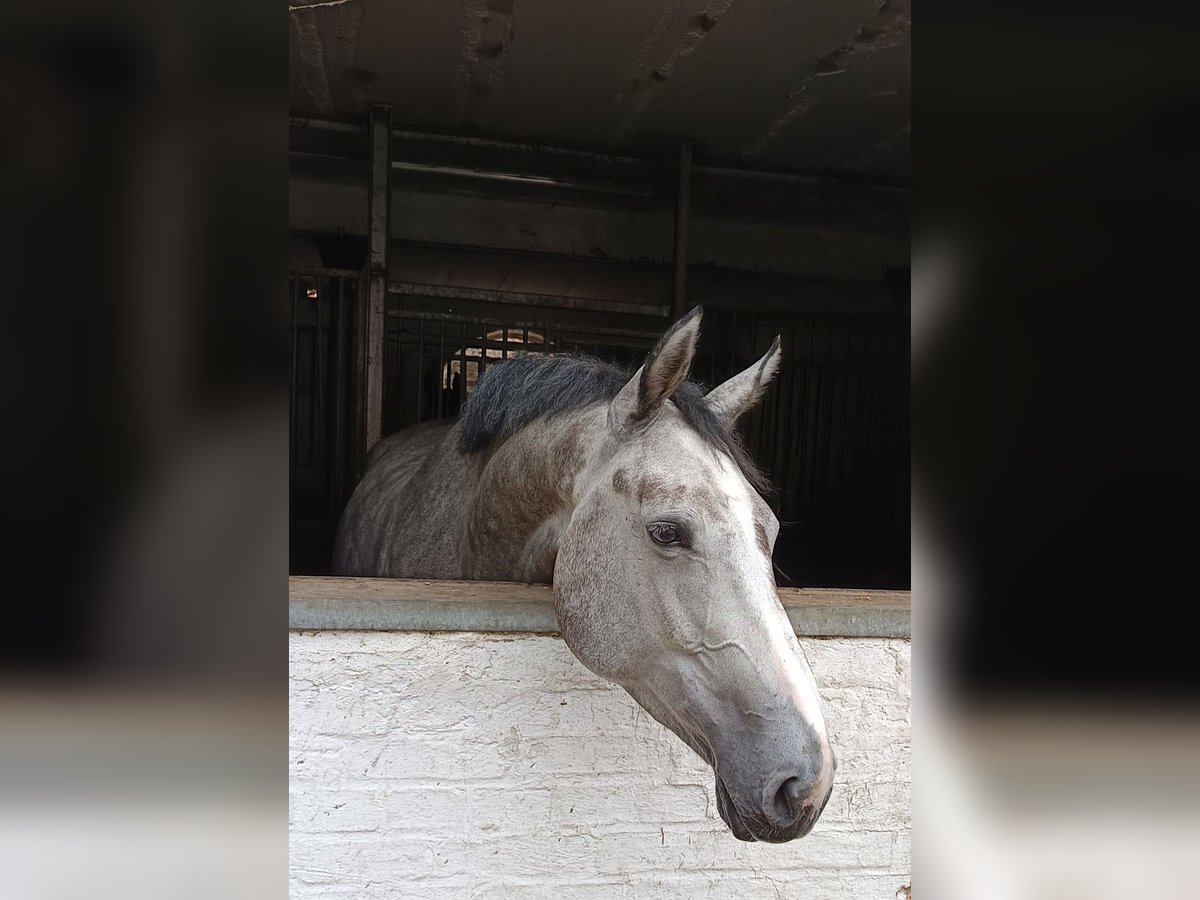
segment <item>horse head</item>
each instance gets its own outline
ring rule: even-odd
[[[566,643],[587,668],[624,688],[653,717],[673,731],[713,767],[720,815],[739,839],[784,842],[808,833],[829,799],[836,765],[813,676],[777,594],[771,557],[779,522],[754,485],[755,472],[733,434],[735,421],[758,402],[781,364],[779,338],[761,360],[704,395],[687,378],[699,333],[699,307],[673,325],[609,405],[603,445],[576,480],[577,503],[560,538],[553,579],[558,620]]]

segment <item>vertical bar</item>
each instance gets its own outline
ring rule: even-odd
[[[487,323],[480,320],[479,324],[482,337],[479,338],[479,365],[475,367],[475,385],[477,389],[487,369]]]
[[[860,435],[864,429],[861,423],[863,408],[862,394],[864,385],[862,360],[865,356],[866,338],[864,320],[855,320],[853,332],[856,339],[858,358],[851,367],[849,372],[847,406],[852,413],[848,417],[846,437],[845,468],[852,478],[862,479],[862,468],[860,464]]]
[[[763,430],[763,406],[761,402],[750,411],[751,421],[747,423],[746,436],[751,452],[756,455],[761,454],[761,441]],[[750,318],[750,357],[753,361],[759,345],[757,333],[757,312],[751,311]],[[761,465],[761,456],[758,456],[758,460]],[[735,368],[734,375],[740,370]]]
[[[324,465],[326,485],[329,478],[327,443],[329,431],[326,415],[326,402],[325,398],[326,378],[324,312],[324,286],[322,277],[317,277],[316,282],[317,286],[316,307],[316,327],[317,385],[317,410],[316,423],[320,430],[319,434],[321,439],[316,444],[320,451],[319,459]]]
[[[332,432],[332,460],[329,501],[329,514],[336,522],[343,499],[345,470],[345,434],[346,346],[346,333],[345,324],[347,305],[345,297],[345,277],[338,277],[337,313],[334,322],[334,370]]]
[[[371,447],[381,437],[383,412],[382,404],[383,386],[385,315],[387,292],[388,248],[390,234],[390,209],[391,107],[374,104],[370,110],[370,185],[368,203],[369,264],[368,275],[369,281],[365,312],[365,406],[364,439],[358,466],[360,470]]]
[[[776,430],[776,440],[781,475],[779,482],[779,511],[782,518],[789,520],[794,519],[795,501],[794,488],[789,487],[793,480],[793,474],[798,468],[794,444],[790,442],[790,433],[785,440],[785,431],[799,416],[797,383],[799,376],[795,358],[795,348],[796,314],[788,315],[785,365],[787,366],[782,385],[781,404],[781,424]]]
[[[709,370],[708,387],[710,390],[716,386],[716,344],[710,336],[709,343]],[[714,333],[719,330],[719,326],[713,329]]]
[[[440,327],[438,365],[438,389],[436,407],[437,419],[442,418],[444,413],[443,409],[444,395],[447,387],[448,367],[445,361],[445,346],[446,324],[443,320]]]
[[[317,443],[316,432],[318,425],[316,417],[316,388],[315,359],[317,344],[314,329],[310,326],[305,331],[304,359],[307,364],[307,382],[306,425],[307,447],[306,462],[309,469],[308,479],[315,479],[316,457],[317,453],[316,448]],[[309,289],[308,284],[319,284],[319,278],[314,278],[304,286],[300,307],[300,316],[310,316],[307,293]]]
[[[678,319],[685,311],[687,284],[688,256],[688,230],[690,214],[691,172],[692,165],[693,145],[691,140],[686,138],[679,141],[678,176],[676,199],[674,243],[673,251],[674,265],[672,288],[672,314],[674,319]]]
[[[836,442],[831,448],[832,457],[831,465],[838,473],[839,493],[844,495],[848,475],[847,466],[846,447],[849,440],[851,417],[853,365],[852,359],[855,319],[846,320],[843,328],[844,342],[842,365],[838,382],[840,396],[835,395],[835,410],[837,415]]]
[[[299,383],[298,373],[299,327],[298,321],[300,281],[298,274],[291,277],[291,355],[290,378],[291,386],[290,395],[290,420],[289,427],[291,454],[293,461],[297,458],[298,404]]]
[[[809,411],[812,404],[812,358],[814,342],[814,317],[810,314],[805,317],[808,337],[805,361],[805,369],[802,399],[799,407],[803,415],[797,416],[798,426],[807,429],[801,436],[803,443],[793,439],[792,444],[803,449],[801,460],[801,474],[803,479],[801,503],[803,509],[809,510],[811,500],[811,483],[817,474],[813,465],[814,457],[807,452],[809,435],[815,431],[816,423],[814,418],[812,427],[808,427]]]
[[[355,301],[351,308],[350,361],[349,425],[348,470],[352,481],[356,481],[361,474],[366,452],[362,445],[366,436],[365,424],[366,400],[365,374],[366,320],[367,305],[365,297],[367,281],[365,266],[357,281]]]
[[[467,326],[465,322],[460,325],[461,333],[461,344],[459,370],[460,375],[459,380],[459,387],[458,404],[460,410],[466,398],[467,380]]]
[[[408,419],[404,418],[404,324],[403,311],[401,311],[401,317],[396,319],[396,428],[403,428],[408,426]]]
[[[737,340],[737,311],[735,309],[731,311],[729,332],[730,338],[730,355],[729,368],[725,378],[731,378],[737,373],[736,362]]]
[[[421,423],[422,419],[421,405],[426,381],[423,365],[424,333],[426,321],[422,318],[417,320],[418,324],[417,357],[417,391],[416,422]]]
[[[869,427],[867,442],[867,467],[875,484],[883,485],[884,458],[882,428],[886,398],[884,385],[886,376],[886,331],[875,327],[872,336],[872,350],[869,371],[871,380]],[[886,509],[886,502],[879,498],[873,511],[878,524]]]
[[[833,363],[833,325],[835,320],[831,319],[826,322],[825,357],[825,368],[819,408],[823,412],[818,421],[818,431],[817,468],[821,475],[824,494],[822,506],[832,494],[830,482],[830,437],[836,373]]]

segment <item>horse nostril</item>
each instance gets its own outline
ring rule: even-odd
[[[793,804],[797,803],[804,798],[804,788],[798,777],[792,777],[785,782],[783,787]]]
[[[806,787],[799,777],[792,777],[785,780],[778,789],[773,800],[773,811],[779,824],[785,826],[790,824],[796,819],[802,802],[806,794]]]

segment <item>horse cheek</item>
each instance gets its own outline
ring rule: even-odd
[[[575,516],[560,541],[553,581],[556,615],[564,639],[577,658],[594,673],[611,681],[619,682],[629,669],[637,653],[630,633],[638,630],[627,614],[622,612],[628,605],[627,588],[621,581],[623,571],[618,539],[602,525],[603,516],[597,508]]]

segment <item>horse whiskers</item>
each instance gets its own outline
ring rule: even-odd
[[[705,735],[696,725],[689,721],[686,714],[672,710],[675,720],[681,731],[689,738],[688,742],[694,747],[699,744],[705,752],[696,751],[715,769],[716,757],[710,742]]]

